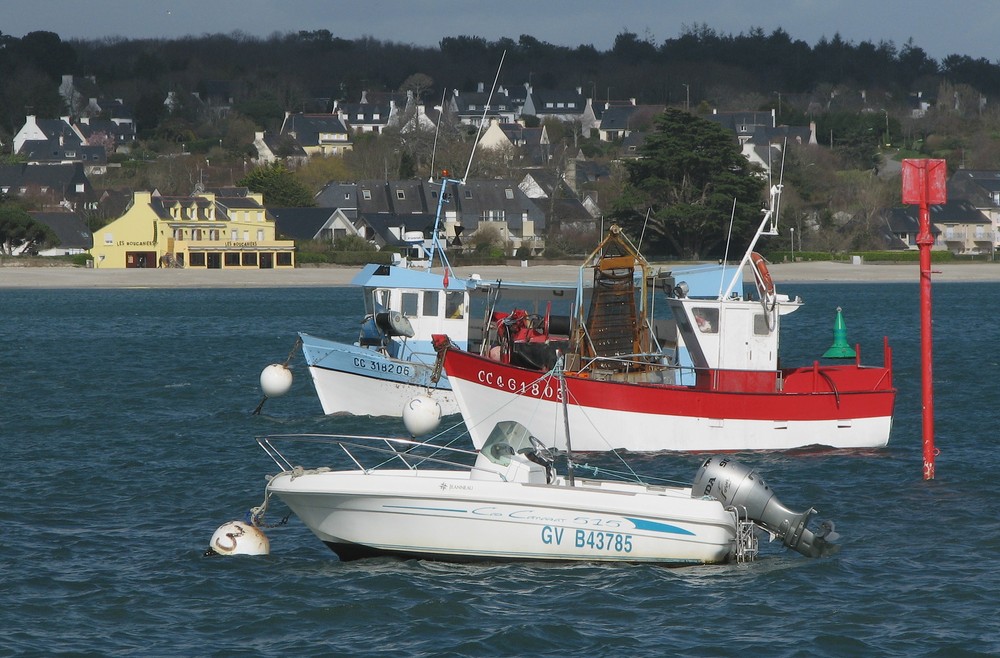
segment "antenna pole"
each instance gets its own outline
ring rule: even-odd
[[[494,83],[488,98],[487,102],[484,107],[483,115],[476,136],[465,174],[461,180],[462,185],[466,182],[470,171],[475,153],[483,128],[490,105],[496,88],[506,53],[506,49],[502,54],[501,59],[495,78]]]
[[[438,117],[432,151],[432,159],[430,167],[430,177],[429,182],[433,182],[433,179],[435,171],[436,149],[440,128],[442,122],[444,111],[444,104],[447,92],[447,88],[444,88],[442,95],[441,108]]]
[[[646,209],[647,211],[643,226],[638,243],[637,251],[641,249],[641,246],[644,236],[651,210],[651,207]]]
[[[737,199],[735,196],[732,209],[730,225],[728,234],[726,244],[723,262],[723,275],[720,279],[719,294],[719,299],[723,299],[722,288],[724,282],[726,267],[726,263],[728,263],[728,257],[735,218],[735,213],[737,205]]]

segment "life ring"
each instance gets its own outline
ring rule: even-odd
[[[751,258],[756,274],[755,278],[758,290],[762,298],[767,297],[774,297],[775,293],[775,289],[774,284],[767,267],[766,261],[762,255],[757,252],[752,252]]]
[[[766,261],[763,256],[756,252],[752,252],[751,257],[755,274],[755,280],[769,331],[774,331],[776,324],[775,314],[774,312],[777,301],[774,284],[767,267]]]

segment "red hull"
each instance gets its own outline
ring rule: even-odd
[[[885,367],[862,367],[857,364],[788,369],[781,371],[782,390],[764,391],[759,377],[748,383],[731,373],[708,373],[694,386],[617,382],[566,374],[565,381],[571,407],[578,407],[589,418],[600,418],[607,424],[601,434],[642,431],[663,434],[664,446],[655,449],[673,449],[671,432],[711,432],[711,440],[703,442],[697,437],[685,437],[679,444],[707,450],[779,449],[818,444],[839,447],[879,447],[887,444],[896,391],[893,387],[888,349]],[[491,410],[506,405],[522,414],[531,404],[562,403],[557,380],[535,371],[504,364],[456,349],[448,349],[443,364],[468,425],[475,425],[496,414],[484,407],[489,403],[497,403]],[[620,447],[629,445],[629,436],[614,440],[602,437]],[[580,432],[573,426],[574,448]],[[777,373],[768,373],[772,381],[778,382]],[[645,439],[635,445],[649,444]]]

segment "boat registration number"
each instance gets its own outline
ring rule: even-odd
[[[402,375],[407,377],[411,376],[411,369],[409,365],[388,363],[379,361],[368,360],[361,358],[354,358],[354,366],[361,369],[390,374]]]
[[[628,553],[632,551],[632,539],[631,535],[610,532],[577,530],[575,532],[575,546],[578,548],[588,548],[599,551],[620,552]]]
[[[574,547],[608,552],[629,553],[633,550],[632,536],[628,534],[613,532],[576,529],[573,536]],[[542,528],[541,539],[544,544],[563,544],[565,528],[547,525]]]
[[[546,400],[562,401],[562,393],[559,387],[554,387],[548,384],[540,384],[538,380],[532,381],[523,381],[484,370],[480,370],[477,374],[477,380],[481,383],[495,388]]]

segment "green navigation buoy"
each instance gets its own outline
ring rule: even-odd
[[[851,347],[847,341],[847,331],[841,307],[837,307],[837,313],[834,326],[833,334],[834,340],[830,348],[823,354],[823,358],[856,358],[856,351]]]

